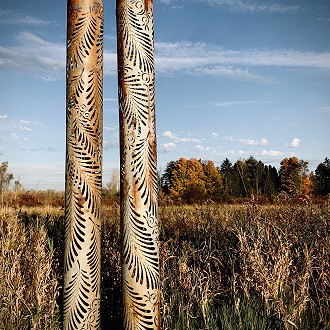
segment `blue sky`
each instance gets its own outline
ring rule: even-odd
[[[328,0],[263,0],[154,0],[155,35],[157,132],[158,146],[158,167],[163,170],[168,162],[182,157],[213,160],[217,166],[227,157],[232,161],[250,156],[277,167],[283,158],[293,156],[309,161],[311,171],[330,154],[330,4]],[[65,131],[65,67],[66,1],[0,1],[0,161],[9,160],[10,170],[26,189],[64,189]],[[115,1],[104,1],[105,10],[104,117],[104,154],[103,183],[109,180],[111,170],[119,167],[119,139],[116,67],[116,36]]]

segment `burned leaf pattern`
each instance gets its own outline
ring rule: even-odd
[[[151,0],[117,0],[117,33],[118,67],[120,126],[121,164],[121,215],[122,237],[122,267],[124,330],[143,329],[159,329],[159,257],[157,211],[157,196],[158,184],[156,150],[155,105],[154,49],[153,28],[153,9]]]
[[[64,309],[63,326],[64,330],[83,329],[99,329],[100,323],[100,219],[102,168],[102,114],[103,66],[103,6],[101,1],[77,0],[68,0],[67,68],[67,107],[66,158],[65,241],[64,272]]]

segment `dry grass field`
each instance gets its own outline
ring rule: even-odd
[[[163,206],[159,208],[161,261],[161,297],[162,329],[252,329],[330,329],[330,209],[328,203],[321,206],[280,204],[259,206],[251,202],[240,205]],[[63,238],[63,208],[56,206],[21,207],[3,207],[0,214],[0,329],[61,329],[61,305]],[[117,204],[103,207],[102,240],[102,329],[120,329],[121,310],[120,305],[120,255],[119,208]]]

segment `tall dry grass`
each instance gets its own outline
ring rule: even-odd
[[[309,206],[259,206],[250,204],[238,206],[211,206],[173,207],[163,208],[160,213],[162,222],[161,233],[163,304],[163,329],[330,329],[330,244],[330,217],[329,208],[320,209]]]
[[[0,329],[58,329],[58,307],[56,301],[58,294],[58,283],[53,268],[54,267],[52,246],[45,229],[38,221],[32,224],[24,224],[18,214],[13,210],[3,209],[0,213]]]
[[[239,330],[288,329],[330,329],[330,206],[267,205],[261,206],[249,203],[244,205],[167,206],[159,208],[161,265],[161,297],[162,329],[235,329]],[[63,253],[63,210],[55,207],[23,208],[18,212],[11,209],[1,215],[1,281],[7,284],[0,289],[0,328],[9,329],[59,329],[60,320]],[[102,329],[121,329],[120,243],[119,206],[115,204],[102,209]]]

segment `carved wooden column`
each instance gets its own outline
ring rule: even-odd
[[[156,153],[154,50],[153,25],[153,5],[152,0],[117,0],[117,40],[120,122],[121,180],[121,216],[122,238],[122,276],[124,317],[123,328],[131,330],[136,329],[159,329],[159,253],[158,240],[157,197],[158,187]]]
[[[102,129],[103,55],[103,6],[102,1],[88,0],[68,0],[67,47],[67,96],[66,113],[67,117],[66,128],[66,171],[65,214],[66,225],[65,230],[64,297],[64,329],[99,329],[100,323],[100,228],[102,161]]]

